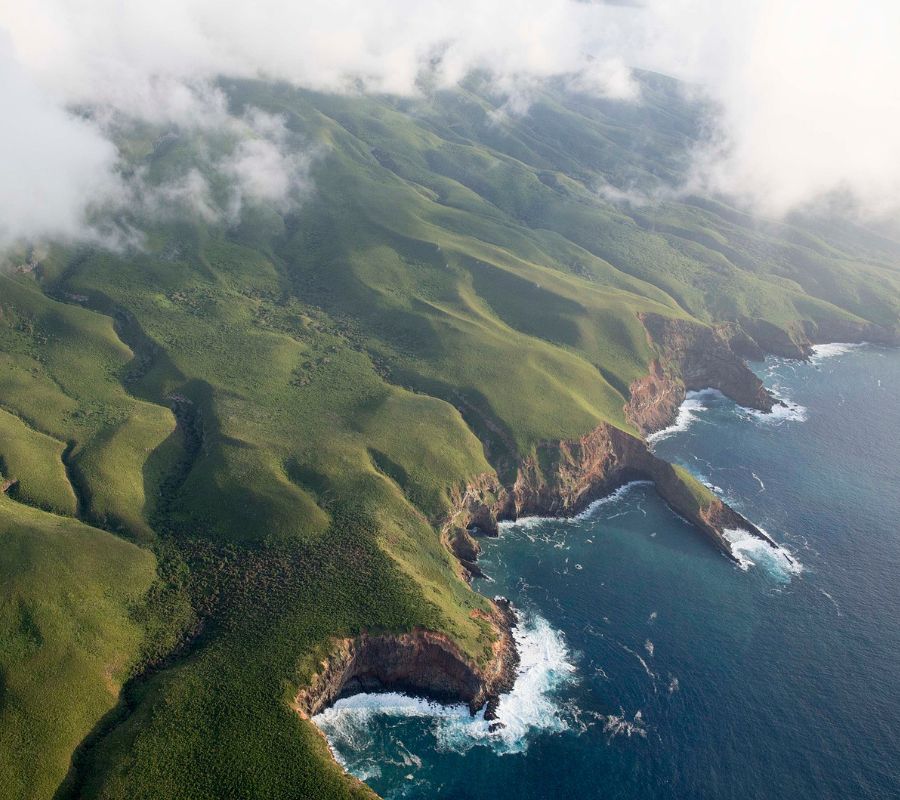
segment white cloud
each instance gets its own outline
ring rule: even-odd
[[[282,117],[251,108],[241,117],[216,114],[216,146],[212,149],[205,138],[210,120],[200,117],[197,121],[205,124],[183,127],[180,134],[170,133],[175,145],[182,137],[193,152],[192,166],[183,174],[152,181],[147,168],[140,168],[112,182],[107,193],[96,199],[94,205],[113,214],[99,215],[101,227],[85,227],[86,235],[112,248],[140,245],[142,236],[133,226],[142,222],[168,222],[192,215],[209,224],[237,224],[246,203],[266,204],[283,213],[296,206],[310,191],[309,169],[313,154],[289,134]]]
[[[87,105],[100,110],[98,120],[124,115],[180,126],[226,127],[232,124],[223,95],[210,86],[215,76],[268,77],[319,90],[415,93],[424,73],[432,84],[451,86],[477,67],[491,71],[508,100],[498,117],[526,112],[536,81],[562,75],[573,89],[624,99],[637,99],[637,88],[626,65],[647,67],[702,83],[723,108],[719,143],[697,155],[694,185],[738,195],[767,213],[780,214],[838,188],[854,194],[868,212],[888,213],[900,206],[900,96],[895,84],[900,71],[900,5],[893,0],[849,4],[844,0],[647,0],[639,6],[567,0],[331,0],[258,0],[233,4],[212,0],[0,0],[0,27],[10,44],[0,55],[0,100],[6,117],[23,121],[0,132],[0,167],[9,175],[0,191],[1,237],[75,233],[87,203],[115,185],[114,154],[96,126],[75,118],[67,109]],[[256,130],[218,167],[236,178],[241,198],[284,204],[305,181],[305,166],[278,137]]]
[[[237,216],[241,204],[247,200],[267,203],[282,211],[290,207],[308,188],[309,152],[290,147],[289,136],[282,118],[255,109],[248,112],[247,127],[252,134],[241,139],[231,154],[219,167],[223,173],[233,178],[232,215]]]
[[[527,106],[529,81],[591,68],[585,79],[593,91],[619,96],[633,90],[621,60],[601,55],[608,30],[600,21],[616,11],[571,0],[521,0],[514,9],[499,0],[418,0],[304,0],[269,0],[224,4],[216,0],[28,0],[0,0],[0,28],[9,38],[16,68],[31,84],[28,103],[0,82],[0,102],[8,117],[28,113],[31,101],[56,119],[43,125],[52,141],[35,140],[32,155],[18,160],[32,212],[27,220],[7,214],[6,237],[73,234],[88,202],[134,196],[134,187],[118,187],[110,147],[93,127],[75,120],[65,109],[89,106],[100,123],[125,116],[188,127],[229,128],[232,124],[223,95],[210,85],[217,76],[269,77],[316,89],[338,91],[362,89],[407,94],[415,92],[424,70],[436,85],[451,86],[474,68],[490,69],[510,96],[509,110],[521,113]],[[253,198],[283,207],[302,190],[307,165],[305,156],[287,153],[283,137],[257,133],[239,144],[229,160],[216,166],[238,180],[232,206]],[[168,187],[156,190],[150,205],[190,203],[200,215],[219,214],[200,173],[184,175]],[[54,203],[45,206],[42,184],[26,177],[30,168],[38,176],[54,173]],[[87,191],[82,174],[93,175],[98,191]],[[68,163],[52,168],[51,150]],[[4,195],[1,210],[11,203]]]
[[[62,238],[78,235],[84,226],[84,210],[91,199],[108,191],[116,158],[115,148],[90,124],[67,113],[51,101],[33,84],[28,75],[10,56],[4,42],[0,37],[0,82],[4,119],[0,127],[0,248],[20,238],[51,234]]]
[[[778,215],[813,202],[836,190],[854,195],[862,213],[878,216],[898,213],[900,204],[900,4],[893,0],[869,0],[859,3],[829,0],[650,0],[631,44],[640,64],[700,83],[721,106],[720,141],[698,155],[694,177],[700,186],[739,196],[767,214]]]

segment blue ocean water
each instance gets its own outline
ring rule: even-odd
[[[900,798],[900,351],[829,346],[807,364],[774,359],[755,365],[766,384],[792,403],[776,416],[754,415],[712,392],[690,397],[676,426],[653,443],[658,455],[689,468],[750,519],[763,527],[801,563],[797,568],[781,552],[734,537],[740,566],[728,560],[664,505],[647,484],[631,485],[573,521],[529,520],[505,527],[499,539],[486,541],[481,565],[493,579],[476,585],[483,593],[507,595],[521,611],[522,675],[499,709],[506,728],[496,733],[460,708],[442,707],[398,695],[364,695],[342,701],[317,719],[341,761],[385,797],[507,800],[529,798]]]

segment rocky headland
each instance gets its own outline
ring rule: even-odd
[[[815,344],[827,341],[868,341],[896,344],[896,336],[875,326],[853,323],[802,327],[789,333],[760,321],[707,327],[690,321],[645,314],[639,315],[655,354],[649,374],[632,383],[624,417],[640,436],[604,422],[579,439],[543,442],[517,464],[512,482],[503,483],[495,472],[485,473],[452,492],[452,507],[441,530],[442,539],[457,558],[467,579],[483,574],[478,566],[479,536],[497,536],[500,522],[531,516],[570,517],[631,481],[648,480],[667,504],[702,533],[728,557],[734,558],[724,531],[739,527],[777,547],[768,535],[671,464],[655,456],[643,438],[673,423],[687,391],[714,388],[744,407],[769,413],[779,402],[746,365],[744,358],[761,359],[768,353],[806,360]],[[441,701],[467,703],[472,713],[486,707],[486,718],[493,719],[499,696],[513,687],[518,659],[512,632],[516,616],[508,602],[498,597],[489,618],[497,634],[491,659],[484,665],[475,664],[446,634],[420,629],[400,634],[363,635],[338,641],[309,684],[297,693],[293,707],[304,717],[314,716],[343,696],[359,692],[403,690]]]
[[[359,693],[390,690],[405,691],[440,701],[466,703],[473,714],[485,707],[485,719],[494,719],[499,695],[512,688],[519,660],[512,633],[516,620],[515,612],[504,598],[493,600],[489,618],[497,634],[488,663],[480,666],[470,658],[445,634],[422,629],[400,634],[363,635],[339,641],[308,685],[299,691],[294,700],[294,708],[304,717],[314,716],[343,696]]]

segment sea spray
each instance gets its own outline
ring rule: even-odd
[[[524,614],[514,633],[520,657],[516,680],[510,692],[501,696],[495,721],[484,720],[484,709],[472,716],[465,704],[446,705],[396,692],[360,694],[340,699],[332,706],[313,718],[313,722],[323,731],[336,757],[350,771],[359,777],[372,771],[371,736],[373,720],[377,717],[399,720],[420,720],[423,726],[431,731],[435,749],[464,752],[476,745],[491,747],[497,754],[522,752],[527,749],[530,736],[539,732],[562,732],[569,726],[555,696],[559,688],[575,679],[576,670],[562,634],[552,628],[543,617]],[[407,751],[401,741],[397,739],[386,743],[385,747],[394,751],[384,756],[395,761],[399,754],[413,766],[417,757]]]
[[[785,547],[773,544],[758,537],[743,529],[726,529],[723,533],[740,568],[745,571],[754,566],[761,566],[770,574],[777,579],[787,581],[793,575],[799,575],[802,571],[802,565]]]
[[[721,392],[715,389],[705,389],[698,391],[687,391],[684,400],[679,407],[675,421],[669,426],[653,433],[646,437],[648,443],[653,444],[676,433],[685,431],[699,418],[697,413],[708,408],[705,401],[713,398],[720,399],[725,397]]]
[[[527,747],[529,734],[539,731],[548,732],[559,732],[567,729],[568,724],[555,697],[556,690],[574,679],[576,670],[562,635],[540,616],[530,616],[513,630],[520,659],[515,684],[510,692],[501,696],[497,710],[497,724],[486,722],[481,715],[462,721],[455,717],[449,725],[443,720],[438,727],[437,735],[439,746],[463,752],[476,744],[488,744],[500,753],[523,752]]]

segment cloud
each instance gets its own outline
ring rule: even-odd
[[[232,198],[230,205],[232,218],[239,216],[240,207],[246,200],[265,203],[285,212],[309,190],[309,170],[311,155],[308,151],[292,147],[283,118],[265,113],[257,109],[251,109],[244,118],[249,135],[245,135],[230,154],[218,167],[222,173],[232,178]]]
[[[9,41],[0,47],[0,98],[6,118],[20,121],[0,133],[3,146],[0,243],[21,236],[74,235],[91,202],[118,193],[115,152],[109,140],[110,120],[129,117],[182,128],[227,128],[233,125],[225,99],[213,86],[216,76],[267,77],[322,91],[416,93],[422,85],[453,86],[474,68],[489,71],[506,102],[496,119],[527,112],[535,86],[548,77],[564,77],[571,89],[640,102],[629,66],[651,68],[702,85],[722,109],[715,138],[696,153],[690,188],[729,193],[767,214],[780,215],[837,190],[857,199],[857,207],[870,214],[891,214],[900,204],[900,94],[893,85],[900,72],[900,4],[885,0],[850,5],[844,0],[645,0],[641,3],[558,0],[366,0],[265,0],[224,4],[218,0],[0,0],[0,29]],[[265,201],[283,208],[303,193],[306,157],[295,157],[297,143],[253,128],[253,120],[243,119],[249,134],[239,136],[234,151],[214,167],[236,182],[238,202]],[[210,213],[228,214],[210,187],[210,175],[179,176],[170,192],[203,211],[205,181]],[[94,123],[81,119],[70,110],[91,107]]]
[[[30,86],[27,99],[10,90],[6,80],[0,81],[0,100],[7,118],[42,111],[47,141],[36,139],[28,158],[19,159],[19,186],[29,195],[30,217],[10,217],[4,238],[74,235],[89,206],[109,204],[116,198],[134,198],[135,186],[120,186],[110,145],[102,136],[121,118],[137,118],[161,125],[215,129],[233,126],[224,97],[212,85],[217,76],[272,78],[319,90],[415,93],[425,77],[434,86],[452,86],[473,69],[488,69],[508,98],[507,111],[521,114],[529,104],[529,85],[545,77],[583,73],[583,86],[596,93],[623,96],[635,93],[627,68],[617,54],[603,55],[615,10],[572,0],[520,0],[514,9],[499,0],[367,0],[262,0],[224,5],[216,0],[150,0],[122,3],[117,0],[0,0],[0,28],[11,43],[3,75],[12,67]],[[244,140],[218,169],[236,180],[238,206],[246,200],[266,200],[284,209],[304,179],[306,157],[286,153],[285,140],[269,132]],[[209,178],[197,171],[180,177],[167,187],[157,188],[143,207],[189,204],[204,217],[223,213],[210,194]],[[44,206],[45,187],[39,179],[53,173],[54,203]],[[93,126],[72,116],[71,108],[91,108]],[[51,167],[54,155],[68,162]],[[14,199],[3,197],[4,209]]]
[[[66,112],[50,100],[30,79],[29,75],[11,58],[5,42],[0,37],[0,82],[4,111],[4,121],[0,128],[0,248],[22,238],[49,234],[64,238],[78,235],[85,225],[84,211],[91,198],[108,192],[116,159],[116,149],[93,125]]]
[[[299,205],[311,191],[310,166],[315,154],[287,130],[283,117],[250,107],[241,117],[215,111],[214,120],[198,117],[192,126],[184,124],[175,132],[168,133],[158,144],[188,147],[192,155],[189,168],[184,172],[162,177],[152,175],[148,167],[139,167],[116,177],[105,195],[94,199],[95,221],[83,229],[84,236],[113,249],[142,246],[141,225],[171,222],[193,216],[208,224],[237,225],[247,204],[266,205],[283,213]],[[132,121],[118,122],[127,126]]]
[[[877,217],[897,215],[900,204],[900,51],[900,5],[894,0],[868,0],[864,3],[829,0],[650,0],[640,13],[644,21],[634,28],[630,46],[638,55],[638,63],[698,83],[715,99],[721,110],[715,141],[695,154],[694,187],[732,194],[764,213],[776,216],[818,202],[836,191],[854,198],[860,214]]]

